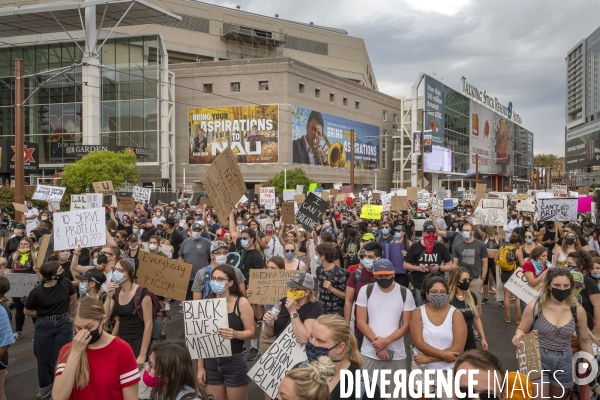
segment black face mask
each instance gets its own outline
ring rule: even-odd
[[[573,245],[575,242],[575,238],[571,237],[569,237],[565,239],[567,244],[569,245]]]
[[[105,264],[108,262],[108,259],[106,255],[104,254],[99,254],[97,258],[97,263],[98,265]]]
[[[457,287],[464,291],[468,290],[470,286],[470,282],[468,281],[466,282],[459,282]]]
[[[511,215],[511,219],[515,220],[516,218],[517,220],[517,215]]]
[[[88,344],[93,344],[98,341],[101,337],[103,332],[100,331],[100,326],[101,328],[102,324],[101,322],[100,325],[94,330],[89,332],[91,338]]]
[[[349,231],[349,235],[353,237],[355,237],[357,235],[357,231],[354,229],[350,230]]]
[[[547,223],[546,221],[545,226],[548,229],[552,229],[554,227],[554,223]]]
[[[528,230],[530,226],[531,225],[523,225],[523,228],[526,230]]]
[[[38,231],[38,239],[41,235],[42,236],[49,233],[46,229],[38,228],[37,233]]]
[[[567,289],[563,289],[553,288],[551,290],[552,295],[557,301],[562,302],[566,300],[569,296],[571,292],[571,288]]]
[[[377,279],[376,281],[379,286],[380,287],[384,289],[389,288],[392,284],[394,282],[394,278],[392,276],[391,278],[385,279]]]

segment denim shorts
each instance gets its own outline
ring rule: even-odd
[[[550,382],[551,385],[555,387],[564,387],[566,390],[573,386],[572,365],[573,356],[570,348],[563,351],[555,351],[543,348],[540,348],[540,353],[542,364],[542,368],[544,370],[544,382]]]
[[[246,358],[244,353],[240,352],[232,355],[231,357],[224,357],[204,359],[204,367],[206,371],[206,384],[215,386],[224,385],[227,387],[241,387],[249,384],[250,380],[247,374]]]

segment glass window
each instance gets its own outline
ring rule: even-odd
[[[157,89],[158,91],[158,69],[155,65],[144,69],[144,76],[145,80],[144,85],[144,98],[157,98],[158,96]]]
[[[145,84],[144,73],[143,69],[136,68],[132,68],[129,70],[130,86],[130,99],[144,99],[144,88]]]
[[[130,68],[129,39],[115,39],[115,68],[119,69],[126,68]]]
[[[107,68],[104,72],[108,71],[108,69],[112,69],[116,67],[115,49],[116,47],[113,40],[108,40],[102,47],[100,56],[101,58],[101,63]]]
[[[11,67],[11,55],[10,48],[0,49],[0,77],[4,77],[12,75],[11,72],[12,68]]]
[[[130,105],[128,101],[121,101],[117,102],[118,112],[118,118],[117,131],[130,131],[130,112],[129,107]]]
[[[158,122],[157,107],[157,99],[144,100],[144,114],[146,119],[145,124],[145,130],[158,130],[158,125],[157,120]]]
[[[36,71],[34,72],[40,72],[47,71],[48,69],[48,50],[47,46],[36,46],[35,49],[35,59]]]
[[[136,101],[130,101],[130,110],[131,122],[130,131],[144,131],[144,100],[138,100]]]
[[[109,101],[107,102],[101,102],[101,107],[102,111],[101,118],[101,132],[115,132],[117,129],[117,117],[116,102]]]
[[[0,136],[14,135],[13,128],[13,113],[14,107],[0,107]]]
[[[146,66],[158,66],[158,41],[157,36],[152,36],[150,37],[144,37],[144,57],[145,55],[144,64]]]

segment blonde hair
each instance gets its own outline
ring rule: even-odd
[[[360,368],[362,367],[362,358],[358,348],[358,346],[356,338],[350,327],[349,323],[342,317],[336,314],[323,314],[317,318],[316,322],[325,327],[329,330],[329,337],[336,343],[344,343],[346,346],[342,357],[348,360]]]
[[[469,274],[468,270],[462,267],[458,267],[451,270],[449,274],[448,280],[449,292],[449,302],[451,302],[456,296],[457,291],[460,278],[463,273]],[[473,297],[470,290],[464,290],[464,300],[466,305],[472,310],[475,315],[477,315],[477,308]]]
[[[572,235],[576,238],[575,239],[573,246],[575,247],[575,251],[579,251],[582,247],[580,241],[579,243],[579,238],[576,232],[572,231],[565,234],[562,241],[561,247],[562,251],[565,255],[566,256],[567,255],[567,251],[568,245],[566,242],[566,236],[568,235]]]
[[[330,400],[330,393],[328,385],[335,372],[335,367],[332,361],[327,356],[320,356],[318,360],[307,365],[308,366],[293,369],[286,374],[286,378],[293,380],[295,384],[295,392],[299,400]]]
[[[85,296],[76,301],[71,308],[70,315],[72,321],[77,318],[101,321],[105,314],[102,302],[98,299],[89,296]],[[90,374],[90,369],[86,351],[83,351],[76,369],[74,385],[76,389],[83,389],[89,384]],[[65,355],[65,360],[68,361],[72,347],[69,347]]]
[[[536,314],[539,316],[548,305],[551,297],[551,283],[554,278],[564,276],[569,279],[571,287],[571,292],[565,302],[570,306],[577,306],[578,302],[575,296],[574,285],[574,280],[568,268],[552,267],[545,273],[539,293],[539,300]]]
[[[29,253],[32,260],[34,267],[37,261],[37,257],[38,253],[34,246],[33,241],[32,239],[26,236],[23,236],[19,241],[19,249],[20,247],[20,243],[21,241],[25,241],[29,243],[30,245],[30,253]],[[11,258],[13,264],[21,255],[21,254],[18,250],[13,253]],[[7,267],[8,268],[12,268],[12,265]],[[43,236],[39,237],[42,238]]]

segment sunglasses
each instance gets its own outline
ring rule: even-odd
[[[114,256],[114,254],[107,252],[103,251],[105,252],[100,252],[99,255],[101,255]]]
[[[289,250],[284,250],[285,253],[295,253],[295,250],[291,249],[293,250],[291,250],[287,249]]]
[[[247,240],[250,239],[250,236],[245,236],[243,237],[239,237],[243,240]]]

